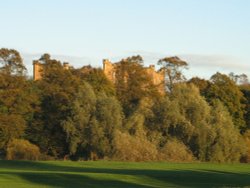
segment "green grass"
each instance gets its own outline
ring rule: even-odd
[[[66,162],[58,161],[42,162],[20,161],[8,161],[0,160],[0,187],[12,188],[24,187],[22,188],[31,187],[102,187],[116,187],[120,188],[127,187],[250,187],[250,165],[242,164],[222,164],[200,163],[187,164],[179,163],[167,163],[159,162],[137,163],[115,162],[102,161],[92,162]]]

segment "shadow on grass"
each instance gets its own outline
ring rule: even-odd
[[[0,175],[12,175],[19,176],[19,177],[32,183],[32,185],[35,184],[44,186],[70,188],[81,188],[85,187],[89,188],[110,187],[116,188],[131,187],[139,188],[146,187],[151,187],[149,186],[145,186],[137,184],[115,180],[107,180],[103,179],[103,180],[92,178],[89,177],[83,174],[78,174],[56,173],[43,173],[35,172],[37,173],[31,172],[0,172]]]
[[[166,187],[170,185],[188,187],[239,187],[250,186],[250,174],[227,172],[216,170],[198,169],[200,170],[183,170],[179,169],[175,170],[165,170],[143,169],[123,169],[101,168],[82,167],[60,166],[48,163],[40,163],[29,161],[0,161],[0,168],[6,168],[0,174],[5,175],[16,175],[35,184],[48,186],[65,187],[117,187],[121,188],[124,187]],[[123,177],[123,175],[129,175],[135,177],[140,177],[140,181],[135,183],[127,182],[123,179],[116,179],[115,175],[121,175],[118,177]],[[152,180],[152,182],[148,184],[144,184],[143,178]],[[113,175],[114,178],[105,179],[105,174]],[[155,185],[154,182],[161,182],[161,184]],[[92,173],[91,177],[85,173]],[[22,171],[14,171],[16,170],[24,170]],[[29,170],[35,171],[31,173]]]

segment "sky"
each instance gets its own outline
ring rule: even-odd
[[[0,0],[0,47],[13,48],[20,52],[31,76],[32,72],[32,60],[37,59],[44,53],[49,53],[52,57],[64,61],[69,61],[73,66],[78,67],[90,64],[97,67],[102,67],[102,59],[109,59],[115,62],[126,57],[139,54],[144,57],[145,65],[156,64],[159,59],[168,56],[178,56],[189,63],[190,67],[186,73],[188,77],[195,76],[208,78],[217,71],[225,73],[234,72],[238,74],[244,73],[250,76],[250,0],[244,0],[130,0],[24,0]]]

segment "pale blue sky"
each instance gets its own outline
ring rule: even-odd
[[[172,55],[178,55],[189,62],[191,66],[188,74],[192,75],[207,76],[217,71],[226,72],[246,73],[250,76],[250,0],[141,0],[27,0],[0,0],[0,47],[15,48],[23,54],[27,66],[31,67],[31,60],[42,53],[47,52],[60,59],[71,61],[73,65],[78,66],[90,63],[100,66],[102,58],[108,58],[115,60],[131,55],[140,54],[145,57],[145,64],[155,63],[161,57]]]

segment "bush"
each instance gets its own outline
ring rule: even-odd
[[[29,141],[20,139],[13,139],[13,140],[9,142],[6,153],[6,159],[9,160],[38,160],[40,156],[40,153],[39,148],[35,145],[30,143]]]
[[[195,157],[194,159],[192,152],[180,141],[176,139],[172,139],[168,141],[160,151],[160,152],[159,156],[160,160],[164,160],[174,162],[187,162],[194,161]]]
[[[115,152],[114,153],[113,159],[117,160],[128,161],[148,161],[157,160],[158,152],[156,146],[146,139],[147,138],[136,136],[132,136],[127,133],[122,133],[118,131],[117,132],[114,141]]]
[[[250,163],[250,130],[248,130],[248,132],[247,130],[243,136],[247,149],[246,154],[242,157],[241,161],[246,163]]]

